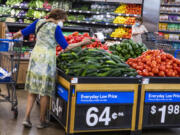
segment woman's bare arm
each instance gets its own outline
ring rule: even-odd
[[[84,39],[82,42],[70,44],[68,46],[64,51],[65,52],[77,47],[78,47],[90,44],[92,43],[90,39]]]
[[[13,35],[13,39],[14,39],[18,38],[22,36],[22,33],[23,32],[19,31],[17,32]]]

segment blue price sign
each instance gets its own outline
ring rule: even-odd
[[[68,100],[68,92],[65,88],[60,85],[57,86],[57,91],[58,95],[62,98],[67,102]]]
[[[78,92],[77,95],[77,104],[104,104],[109,103],[107,104],[111,103],[113,104],[118,103],[116,104],[120,103],[122,104],[125,103],[131,103],[131,105],[134,101],[134,92]]]
[[[180,92],[146,92],[145,98],[145,102],[147,103],[160,102],[180,102]]]
[[[179,125],[180,117],[180,92],[174,92],[176,91],[168,92],[154,92],[150,91],[152,92],[146,92],[145,95],[145,99],[144,114],[143,125],[146,127],[157,126],[155,127],[162,126],[177,126]]]

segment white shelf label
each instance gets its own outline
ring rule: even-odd
[[[143,84],[149,84],[149,78],[143,78],[142,83]]]
[[[71,83],[75,83],[74,84],[78,83],[78,78],[72,78],[71,81]]]

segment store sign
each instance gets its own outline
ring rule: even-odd
[[[52,107],[51,109],[55,116],[61,121],[64,126],[66,125],[67,107],[68,95],[68,91],[60,85],[58,85],[57,88],[57,95],[56,97],[52,99]]]
[[[75,130],[86,130],[107,129],[112,129],[127,128],[131,128],[132,113],[132,109],[134,101],[134,92],[77,92],[76,103],[75,124]]]
[[[179,120],[180,122],[180,92],[146,92],[145,97],[144,115],[143,126],[147,127],[150,126],[160,126],[164,125],[171,126],[175,126],[180,125]]]
[[[57,92],[59,96],[67,102],[68,100],[68,91],[60,85],[58,85],[57,88]]]

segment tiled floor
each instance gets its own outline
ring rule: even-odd
[[[9,104],[7,103],[0,103],[0,135],[64,135],[64,132],[58,123],[52,123],[52,124],[49,128],[41,130],[39,130],[34,126],[38,123],[39,113],[39,108],[36,104],[34,108],[33,107],[32,117],[31,115],[32,121],[32,122],[34,125],[32,129],[24,129],[22,125],[21,124],[22,121],[24,116],[26,104],[27,94],[28,93],[23,90],[19,90],[17,91],[19,103],[18,107],[19,109],[19,115],[17,120],[15,120],[13,119],[13,115],[10,109],[11,108]],[[180,129],[165,129],[159,130],[147,130],[143,131],[143,135],[180,135]],[[130,133],[125,132],[123,133],[113,133],[116,135],[127,135]],[[90,135],[92,135],[96,134],[101,135],[105,135],[105,133],[94,133]],[[0,87],[3,91],[3,93],[5,89],[4,88],[1,84]],[[112,135],[112,133],[107,133],[107,135],[110,134]],[[88,134],[83,134],[86,135]]]

